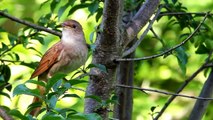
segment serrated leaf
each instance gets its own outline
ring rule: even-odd
[[[92,68],[96,67],[94,68],[97,68],[103,72],[107,73],[107,70],[105,66],[101,64],[89,64],[86,69]]]
[[[54,84],[59,80],[65,77],[67,75],[65,74],[60,73],[53,76],[53,77],[48,80],[46,88],[46,92],[48,93],[51,88],[51,86],[52,88]]]
[[[13,91],[13,96],[23,94],[35,96],[41,98],[40,93],[41,92],[37,89],[31,89],[27,88],[25,84],[21,84],[17,86],[16,86]]]
[[[102,102],[102,100],[99,96],[91,95],[87,95],[89,96],[85,96],[85,98],[90,98],[100,103]]]
[[[69,97],[80,98],[77,94],[66,94],[61,98]]]

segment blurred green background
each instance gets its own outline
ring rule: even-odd
[[[179,86],[201,66],[205,61],[207,55],[203,54],[195,54],[196,49],[193,42],[188,42],[185,46],[184,50],[188,58],[188,61],[186,65],[186,73],[184,74],[179,65],[175,55],[170,55],[165,58],[162,57],[151,60],[141,61],[135,61],[135,76],[134,85],[139,87],[159,89],[171,92],[175,92]],[[38,21],[40,17],[49,13],[50,13],[50,2],[43,3],[47,0],[0,0],[0,10],[7,9],[8,13],[11,15],[24,20]],[[169,96],[153,93],[145,94],[139,91],[134,90],[133,120],[151,120],[151,107],[157,106],[155,112],[159,111],[169,97]],[[17,53],[21,57],[19,61],[32,62],[39,62],[41,54],[33,50],[28,49],[26,48],[33,47],[43,54],[47,49],[59,40],[59,37],[43,32],[42,33],[46,35],[43,38],[44,44],[42,44],[37,40],[32,39],[28,41],[27,47],[25,47],[21,44],[12,49],[12,51]],[[168,23],[172,20],[167,17],[163,17],[154,24],[153,28],[155,31],[164,42],[167,48],[174,46],[184,40],[181,36],[184,33],[191,32],[187,29],[182,30],[179,25],[171,24]],[[186,98],[177,97],[168,108],[160,119],[162,120],[184,120],[188,117],[194,104],[195,100]],[[88,18],[89,12],[87,8],[76,10],[72,15],[67,16],[69,10],[67,9],[60,18],[56,20],[58,24],[67,19],[74,19],[78,21],[82,24],[84,30],[87,43],[91,44],[90,38],[90,34],[95,31],[95,27],[102,21],[100,19],[97,23],[94,15]],[[136,52],[136,57],[148,56],[156,54],[166,49],[158,39],[153,38],[153,34],[150,31],[139,47]],[[9,81],[13,86],[15,86],[28,80],[34,69],[15,63],[8,63],[11,70],[11,77]],[[22,95],[13,97],[11,92],[4,90],[6,92],[13,98],[11,100],[4,96],[0,96],[0,104],[12,108],[16,108],[24,113],[32,100],[32,96]],[[18,35],[20,31],[24,26],[20,24],[1,17],[0,22],[0,27],[8,32],[0,32],[0,43],[10,44],[8,37],[8,33],[12,35]],[[212,0],[207,0],[203,1],[197,0],[178,0],[186,8],[188,12],[205,12],[213,10],[213,4]],[[83,112],[84,100],[84,92],[74,90],[70,90],[69,92],[78,94],[83,99],[69,98],[61,99],[58,103],[58,107],[67,107],[72,106],[73,109]],[[192,96],[198,96],[203,84],[207,78],[202,71],[187,87],[186,87],[182,93]],[[59,3],[54,10],[51,19],[55,20],[54,16],[57,16],[60,7],[67,3],[67,0],[64,0]],[[209,120],[213,120],[213,115],[209,113],[213,110],[213,105],[211,101],[204,119]],[[211,47],[213,38],[211,34],[210,36],[196,37],[192,40],[198,41],[201,39],[209,39],[209,44]],[[87,84],[83,84],[77,87],[85,89]],[[208,26],[213,26],[212,21],[207,20]],[[195,20],[201,21],[203,17],[199,17]],[[91,60],[91,56],[87,63],[88,65]],[[4,57],[4,59],[12,59],[9,57]],[[79,4],[79,1],[74,4]],[[211,33],[212,33],[212,28],[210,28]]]

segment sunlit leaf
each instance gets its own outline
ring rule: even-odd
[[[87,95],[89,96],[85,96],[85,98],[90,98],[100,103],[102,102],[102,100],[99,96],[91,95]]]
[[[77,94],[66,94],[61,98],[69,97],[80,98]]]
[[[107,70],[105,66],[101,64],[89,64],[86,69],[95,68],[93,67],[97,68],[102,71],[107,73]]]
[[[21,114],[21,112],[15,109],[10,111],[9,110],[9,114],[16,117],[21,119],[22,120],[28,120],[28,118]]]
[[[71,85],[71,86],[83,83],[87,83],[89,82],[85,80],[73,79],[68,81]]]
[[[83,113],[79,113],[69,116],[69,118],[77,120],[102,120],[101,116],[96,113],[85,114]]]
[[[40,91],[37,89],[31,89],[27,88],[25,84],[21,84],[17,86],[16,86],[13,91],[13,96],[23,94],[30,95],[38,97],[42,97],[40,95]]]
[[[53,77],[48,80],[46,88],[46,92],[48,92],[51,88],[51,86],[52,88],[54,84],[58,82],[57,81],[65,77],[67,75],[65,74],[60,73],[53,76]]]
[[[4,92],[0,91],[0,95],[2,95],[10,99],[10,95]]]
[[[42,119],[40,120],[66,120],[63,116],[50,112],[46,114],[42,117]]]

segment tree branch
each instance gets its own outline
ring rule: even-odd
[[[52,30],[45,27],[40,26],[29,22],[27,21],[22,20],[18,18],[12,16],[8,14],[7,14],[4,12],[0,10],[0,16],[2,16],[11,20],[19,23],[30,27],[36,29],[40,31],[44,31],[57,36],[61,37],[61,33],[57,31]]]
[[[213,98],[209,98],[199,97],[191,96],[182,94],[178,94],[164,91],[160,90],[153,89],[147,88],[143,88],[131,86],[119,84],[115,85],[118,87],[119,87],[131,89],[134,89],[142,91],[142,92],[145,91],[153,92],[162,94],[167,95],[179,96],[180,97],[188,98],[202,100],[213,100]]]
[[[211,63],[209,64],[208,62],[210,61],[207,61],[196,71],[187,79],[185,81],[178,89],[176,92],[176,94],[179,94],[189,83],[190,82],[202,71],[206,68],[213,67],[213,64]],[[158,119],[163,113],[169,105],[176,97],[177,96],[171,96],[167,102],[166,102],[164,106],[157,115],[154,119],[154,120],[158,120]]]
[[[180,15],[190,15],[194,14],[195,15],[205,16],[207,14],[204,12],[162,12],[158,15],[161,16],[167,16]],[[212,13],[209,13],[209,15],[213,15]]]
[[[148,26],[141,36],[139,40],[137,40],[133,46],[123,53],[122,57],[124,57],[130,54],[135,51],[135,50],[140,44],[147,34],[152,27],[153,24],[156,19],[157,19],[162,7],[159,7],[159,8],[154,18],[150,21]]]
[[[136,37],[139,32],[146,24],[155,11],[157,7],[160,3],[160,0],[146,0],[146,1],[139,10],[130,22],[128,23],[126,29],[128,38],[127,40],[129,41],[125,41],[126,45],[125,46],[129,43]]]
[[[118,62],[125,61],[133,61],[144,60],[153,59],[164,55],[169,53],[174,50],[183,45],[191,39],[199,29],[206,19],[209,14],[209,12],[207,12],[206,15],[205,15],[203,20],[202,20],[194,31],[194,32],[189,35],[184,41],[177,45],[159,54],[158,54],[151,56],[144,57],[140,58],[126,58],[116,59],[116,61],[120,61]]]
[[[4,108],[0,106],[0,117],[5,120],[13,120],[13,118],[7,114],[7,112],[3,109]]]

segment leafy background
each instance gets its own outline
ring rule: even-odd
[[[12,85],[12,91],[10,86],[2,91],[1,88],[0,104],[14,110],[16,109],[23,114],[25,113],[32,100],[32,96],[26,95],[17,95],[21,93],[15,93],[17,96],[13,96],[13,92],[15,87],[28,81],[41,56],[47,49],[59,40],[59,37],[43,32],[38,31],[22,25],[0,17],[0,37],[1,45],[0,50],[1,54],[0,58],[1,63],[1,67],[0,86],[4,86],[8,83]],[[135,62],[135,78],[134,85],[139,87],[152,88],[164,90],[171,92],[175,92],[176,90],[183,82],[187,78],[204,63],[208,52],[213,48],[212,37],[213,39],[212,30],[213,22],[211,17],[205,23],[205,25],[196,36],[185,45],[176,50],[170,55],[164,57],[151,60]],[[82,24],[87,42],[92,45],[95,38],[95,32],[98,31],[98,24],[100,23],[101,19],[103,3],[99,1],[89,1],[83,0],[79,1],[67,0],[59,1],[61,0],[32,0],[28,1],[22,0],[0,0],[0,9],[7,11],[10,15],[47,27],[60,31],[59,24],[69,18],[77,20]],[[202,16],[194,16],[186,15],[182,17],[175,16],[161,17],[153,26],[154,31],[158,34],[159,38],[153,37],[153,35],[150,31],[139,47],[136,52],[136,57],[147,56],[156,54],[173,46],[180,43],[183,40],[194,30],[203,18]],[[144,119],[146,120],[151,119],[151,115],[158,111],[164,104],[169,97],[155,93],[144,94],[138,91],[134,91],[134,96],[133,119],[138,120]],[[186,1],[182,0],[176,1],[165,0],[161,2],[167,6],[162,9],[162,11],[182,12],[206,12],[212,10],[213,2],[210,0],[201,1],[197,0],[190,0]],[[178,97],[167,110],[163,119],[186,119],[190,112],[194,104],[195,100]],[[79,112],[83,112],[84,98],[84,92],[70,88],[69,93],[77,96],[66,97],[58,101],[56,105],[57,108],[71,108]],[[183,93],[186,94],[196,96],[198,95],[206,78],[207,71],[202,72],[184,89]],[[211,114],[213,104],[211,103],[205,116],[205,120],[209,120],[213,118]],[[125,9],[130,10],[134,8],[134,4],[125,5]],[[85,89],[87,84],[81,83],[75,87]],[[27,83],[27,87],[31,88],[35,88],[35,84]],[[90,56],[86,66],[88,66],[91,60]],[[66,77],[69,78],[75,73],[73,73]],[[88,80],[88,77],[84,77],[83,80]],[[150,109],[156,107],[154,111]],[[4,60],[9,60],[9,62],[3,61]],[[16,114],[17,110],[13,112]]]

